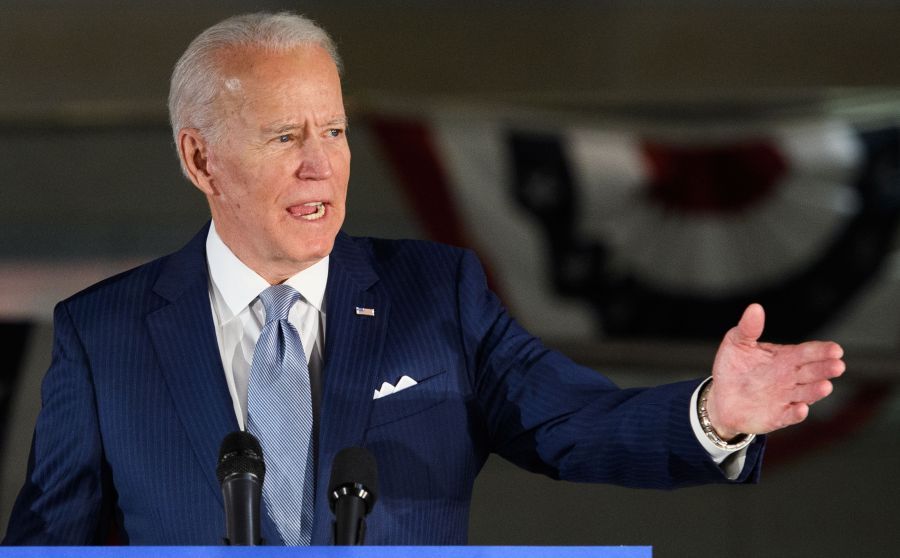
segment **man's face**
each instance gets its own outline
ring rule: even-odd
[[[224,53],[226,86],[219,103],[221,132],[219,142],[207,143],[206,176],[208,182],[207,195],[215,225],[222,239],[242,261],[272,283],[280,282],[329,254],[345,216],[345,203],[349,177],[350,153],[346,137],[347,121],[343,105],[340,80],[335,64],[323,48],[310,45],[276,55],[253,49],[237,49]]]

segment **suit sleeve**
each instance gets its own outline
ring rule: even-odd
[[[708,482],[729,482],[699,443],[690,425],[690,399],[700,380],[670,384],[646,389],[620,389],[599,372],[577,365],[562,354],[548,349],[513,320],[487,286],[483,270],[475,257],[467,252],[460,261],[458,272],[458,308],[469,373],[469,379],[488,428],[492,451],[528,470],[571,481],[611,483],[626,486],[652,488],[671,488]],[[747,464],[735,483],[757,480],[763,443],[754,443],[747,455]]]
[[[96,543],[104,511],[103,500],[107,484],[97,417],[97,412],[89,361],[64,302],[55,308],[54,323],[54,344],[51,364],[42,384],[42,407],[36,423],[25,482],[13,508],[4,544],[15,545],[80,545]]]

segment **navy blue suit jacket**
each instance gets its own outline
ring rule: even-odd
[[[362,445],[373,451],[379,466],[380,498],[368,521],[368,544],[465,544],[472,486],[489,453],[494,452],[527,469],[568,480],[663,488],[726,480],[696,440],[689,423],[689,401],[697,381],[643,389],[619,389],[606,378],[550,350],[516,324],[487,287],[482,269],[471,252],[425,242],[352,238],[341,233],[332,252],[325,302],[327,318],[313,544],[330,544],[331,515],[325,494],[333,456],[345,446]],[[183,250],[104,281],[57,305],[53,359],[42,389],[43,406],[37,423],[27,477],[10,520],[5,544],[86,544],[102,542],[110,518],[126,543],[160,545],[220,545],[225,528],[221,494],[214,472],[221,438],[238,428],[222,367],[210,308],[204,229]],[[384,381],[394,383],[406,374],[419,384],[375,401],[372,394]],[[756,480],[763,444],[751,446],[740,482]],[[263,535],[271,544],[280,542],[276,529],[264,512]],[[375,317],[356,315],[355,307],[375,308]]]

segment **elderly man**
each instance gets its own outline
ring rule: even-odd
[[[244,428],[260,438],[266,459],[262,531],[267,544],[329,544],[331,519],[324,492],[333,456],[344,447],[362,444],[379,462],[381,497],[369,520],[369,544],[465,544],[472,483],[491,451],[528,469],[563,479],[647,487],[674,487],[697,483],[754,481],[760,467],[764,433],[804,420],[811,404],[831,393],[831,379],[844,372],[841,347],[827,341],[788,346],[762,344],[763,308],[752,304],[723,341],[712,368],[712,379],[627,391],[545,347],[517,325],[486,286],[482,269],[470,252],[425,242],[352,238],[342,233],[350,160],[336,50],[326,33],[307,19],[289,14],[252,14],[224,20],[195,38],[176,66],[169,100],[173,130],[184,173],[208,200],[213,221],[180,251],[105,281],[57,305],[53,362],[46,376],[27,478],[14,509],[6,544],[85,544],[105,540],[111,524],[126,543],[165,545],[219,544],[224,532],[223,505],[215,471],[219,443],[227,433]]]

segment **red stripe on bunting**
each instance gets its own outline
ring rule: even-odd
[[[648,185],[648,194],[650,198],[668,208],[691,213],[736,214],[745,212],[771,195],[788,171],[788,164],[784,156],[771,141],[761,141],[699,147],[688,147],[647,141],[643,142],[642,151],[650,169],[651,179]]]
[[[425,231],[433,240],[457,246],[472,246],[464,231],[445,170],[426,126],[418,121],[389,119],[375,116],[372,120],[372,127],[379,139],[386,156],[393,168]]]
[[[469,248],[478,252],[477,245],[467,233],[459,210],[451,193],[453,189],[428,127],[419,120],[374,116],[369,118],[371,127],[395,173],[403,190],[423,228],[430,239],[450,245]],[[491,289],[500,296],[500,292],[489,265],[482,256],[481,260]]]

